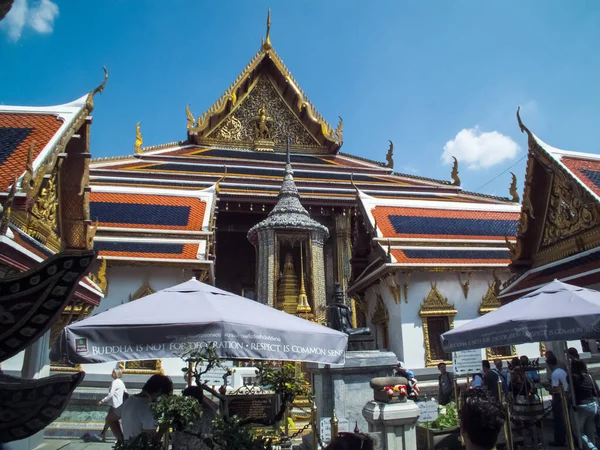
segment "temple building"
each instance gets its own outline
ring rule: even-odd
[[[319,114],[272,46],[269,19],[266,34],[258,51],[222,96],[199,117],[185,107],[187,136],[181,141],[147,146],[143,140],[143,124],[137,123],[133,152],[128,156],[93,159],[90,168],[90,219],[98,226],[94,243],[105,271],[106,295],[98,310],[104,310],[194,277],[221,288],[325,324],[327,307],[333,297],[335,284],[339,282],[357,323],[371,326],[379,347],[391,349],[412,368],[430,366],[441,360],[450,361],[438,345],[441,331],[499,306],[496,296],[500,283],[508,278],[510,258],[507,242],[514,243],[520,210],[514,182],[512,199],[467,192],[461,188],[456,161],[449,182],[394,172],[394,144],[372,152],[386,158],[384,163],[343,153],[343,119],[334,128]],[[124,362],[125,373],[145,374],[161,371],[180,375],[181,362],[176,360]],[[85,366],[86,372],[110,374],[109,365]],[[493,350],[509,358],[515,348]]]
[[[600,286],[600,267],[598,263],[600,256],[600,155],[557,149],[545,143],[526,127],[517,113],[520,128],[528,137],[528,157],[523,204],[517,231],[517,241],[510,249],[513,275],[504,285],[499,299],[503,302],[514,300],[556,279],[567,283],[598,290]],[[583,350],[598,353],[596,342],[590,341],[583,345]],[[560,355],[563,349],[556,349],[556,354]],[[576,348],[580,343],[572,343]]]

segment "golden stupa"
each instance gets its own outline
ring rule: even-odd
[[[285,313],[296,314],[299,291],[299,287],[298,278],[295,272],[295,268],[293,262],[291,252],[285,255],[283,273],[279,285],[277,293],[277,303],[278,309],[282,309]]]

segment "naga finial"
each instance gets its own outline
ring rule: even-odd
[[[10,190],[7,198],[1,211],[0,222],[0,234],[2,235],[6,234],[10,220],[14,200],[17,190],[18,178],[15,178]]]
[[[452,170],[451,175],[451,177],[453,181],[453,185],[457,186],[461,186],[461,181],[458,175],[459,174],[458,167],[458,163],[457,158],[453,156],[454,157],[452,157],[454,161]]]
[[[393,143],[390,139],[389,141],[390,145],[386,155],[386,160],[387,162],[386,167],[392,169],[393,169],[394,166],[393,153],[394,148]]]
[[[141,154],[142,152],[141,147],[143,143],[143,140],[141,132],[141,127],[140,129],[141,122],[136,123],[136,137],[135,144],[134,148],[135,154]]]
[[[186,107],[187,125],[187,129],[189,130],[193,128],[194,128],[195,122],[195,120],[193,114],[192,114],[190,109],[190,105],[187,105]]]
[[[339,119],[338,125],[335,131],[335,138],[339,141],[343,141],[343,119],[340,115],[339,117],[338,115]]]
[[[268,49],[272,48],[271,47],[270,32],[271,23],[270,8],[268,10],[267,25],[266,32],[266,36],[263,42],[263,48]]]
[[[512,181],[509,190],[509,192],[512,198],[511,200],[516,203],[519,203],[520,199],[517,189],[517,178],[515,174],[511,172],[510,172],[512,176]]]
[[[518,122],[521,132],[527,132],[529,135],[529,131],[527,128],[523,123],[520,117],[520,107],[519,105],[516,113]]]
[[[87,106],[91,111],[94,107],[94,105],[93,98],[96,93],[102,93],[105,87],[109,74],[106,68],[107,67],[103,67],[104,73],[104,79],[101,84],[88,94],[86,101]]]
[[[220,187],[220,183],[225,180],[225,179],[227,175],[227,167],[228,166],[224,165],[224,170],[223,174],[220,179],[216,182],[215,187],[216,191],[219,192]]]

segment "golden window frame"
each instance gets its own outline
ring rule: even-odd
[[[162,359],[157,359],[155,360],[144,360],[119,362],[118,367],[122,370],[124,374],[139,374],[143,375],[164,374],[164,370],[162,366]],[[157,292],[150,286],[149,281],[145,281],[143,285],[135,292],[129,296],[129,301],[134,301]]]
[[[420,307],[419,314],[422,320],[422,326],[424,339],[425,355],[425,363],[426,367],[437,366],[440,362],[450,366],[453,362],[450,360],[433,359],[429,334],[429,328],[428,319],[432,317],[443,317],[447,318],[450,330],[454,328],[454,318],[457,313],[454,304],[450,304],[437,288],[437,283],[432,283],[430,292],[424,300]]]
[[[479,308],[479,314],[482,316],[499,308],[503,304],[497,299],[496,292],[496,280],[493,283],[489,285],[486,293],[482,298]],[[500,346],[503,347],[510,347],[510,355],[505,355],[495,352],[493,347],[486,348],[486,358],[491,361],[496,359],[505,360],[509,360],[518,355],[514,344],[509,346]]]

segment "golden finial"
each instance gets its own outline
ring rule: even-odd
[[[108,281],[106,276],[107,268],[107,260],[104,258],[102,258],[98,270],[97,274],[91,273],[88,276],[91,281],[96,284],[103,293],[107,294],[108,285]]]
[[[267,23],[266,36],[263,42],[263,48],[268,49],[272,48],[271,47],[270,32],[271,22],[270,9],[269,7],[268,12]]]
[[[512,176],[512,181],[509,190],[509,192],[512,197],[512,201],[516,203],[519,203],[520,199],[519,195],[517,191],[517,179],[515,174],[511,172],[510,172]]]
[[[35,144],[35,140],[32,140],[29,147],[26,160],[26,172],[29,176],[33,177],[33,163],[34,159],[33,155],[34,155]]]
[[[386,155],[386,160],[387,162],[386,167],[388,168],[393,169],[394,165],[393,156],[393,148],[394,150],[393,142],[390,140],[389,139],[390,146]]]
[[[190,105],[187,105],[186,107],[187,123],[187,129],[189,130],[193,128],[194,128],[195,122],[195,120],[193,114],[192,114],[190,109]]]
[[[96,219],[96,221],[95,225],[88,224],[90,225],[87,226],[86,239],[87,249],[89,250],[93,249],[94,245],[94,240],[98,227],[98,219]]]
[[[11,213],[15,195],[16,195],[17,189],[18,178],[15,178],[1,212],[0,223],[0,234],[2,235],[6,234],[10,220]]]
[[[451,174],[451,177],[453,181],[453,185],[457,186],[461,186],[461,181],[458,175],[459,174],[458,167],[458,162],[455,156],[451,157],[453,158],[454,162]]]
[[[307,298],[304,280],[304,271],[303,256],[302,245],[300,245],[300,274],[301,280],[300,291],[298,299],[298,303],[296,311],[298,313],[310,313],[311,309]]]
[[[86,104],[90,110],[94,108],[93,98],[96,93],[102,93],[105,87],[109,74],[106,68],[107,67],[103,67],[104,73],[104,79],[101,84],[88,94],[86,101]]]
[[[141,122],[136,123],[136,137],[135,144],[134,148],[135,154],[141,154],[142,152],[141,147],[143,143],[143,140],[141,132],[141,127],[140,129]]]
[[[223,174],[220,179],[219,179],[215,185],[215,188],[218,193],[220,188],[220,183],[225,180],[225,179],[227,175],[227,167],[228,166],[224,165],[224,170]]]
[[[335,131],[335,136],[338,141],[342,141],[343,139],[343,120],[341,116],[337,116],[339,117],[339,120],[338,125]]]

